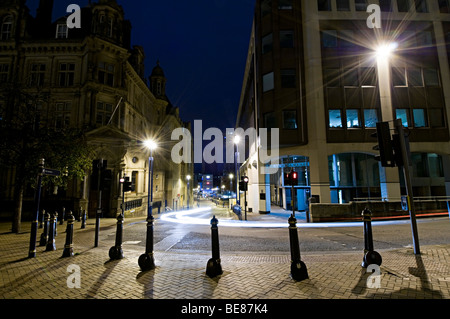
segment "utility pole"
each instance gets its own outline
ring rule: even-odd
[[[402,161],[399,166],[399,170],[403,168],[403,172],[407,194],[408,203],[408,207],[411,223],[413,241],[414,251],[415,255],[420,255],[420,250],[418,232],[416,218],[413,196],[413,192],[412,185],[410,167],[410,160],[408,154],[408,146],[406,141],[403,127],[401,119],[398,119],[393,122],[398,135],[399,145]]]

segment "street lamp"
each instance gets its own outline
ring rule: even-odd
[[[149,175],[148,198],[148,205],[147,228],[146,249],[145,253],[140,256],[138,260],[138,263],[142,271],[150,270],[155,268],[153,252],[153,231],[154,219],[152,215],[153,197],[153,165],[154,163],[153,152],[157,147],[156,141],[151,140],[145,140],[144,145],[150,150],[149,165]]]
[[[238,167],[237,169],[238,163],[239,154],[238,149],[238,145],[240,141],[240,136],[236,135],[235,135],[234,139],[234,143],[236,147],[235,156],[235,172],[236,180],[239,181],[238,174]],[[237,204],[241,205],[240,204],[240,194],[239,190],[238,183],[236,182],[236,196]],[[238,196],[239,193],[239,198]]]
[[[232,182],[234,175],[230,173],[229,175],[230,185],[230,198],[233,198],[231,197],[232,193],[232,188],[233,190],[232,183],[234,182]]]
[[[190,192],[189,183],[190,182],[191,176],[189,175],[186,176],[187,182],[187,210],[189,210]]]

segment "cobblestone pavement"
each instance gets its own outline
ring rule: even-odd
[[[108,249],[115,244],[110,235],[115,233],[115,219],[102,219],[98,247],[94,249],[94,220],[89,220],[86,229],[80,229],[80,223],[75,222],[74,245],[75,257],[61,258],[65,241],[65,224],[57,226],[56,251],[45,252],[45,247],[38,247],[36,258],[27,258],[30,235],[30,223],[23,223],[21,235],[9,232],[10,224],[0,224],[0,299],[256,299],[450,299],[450,245],[421,246],[421,255],[416,256],[410,248],[380,251],[383,261],[378,277],[361,267],[362,252],[318,253],[302,253],[302,260],[307,266],[309,278],[298,283],[290,277],[290,256],[276,252],[254,253],[221,253],[222,276],[211,279],[205,273],[207,261],[212,256],[207,252],[185,252],[155,251],[156,269],[142,273],[138,265],[138,258],[143,252],[142,247],[125,242],[123,246],[125,258],[115,261],[109,260]],[[80,280],[79,288],[69,288],[76,283],[77,273]],[[144,219],[127,219],[126,223],[138,222]],[[79,267],[79,273],[74,272],[73,264]],[[39,228],[38,239],[43,230]]]

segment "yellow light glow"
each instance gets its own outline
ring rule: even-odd
[[[155,143],[153,140],[148,140],[144,141],[145,148],[146,147],[151,150],[155,150],[157,147],[156,141]]]

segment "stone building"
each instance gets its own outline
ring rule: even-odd
[[[413,196],[431,198],[450,196],[450,136],[449,132],[450,88],[450,14],[448,1],[424,0],[257,0],[236,128],[280,128],[279,173],[271,175],[261,174],[259,157],[260,144],[249,146],[241,172],[250,177],[249,204],[255,211],[270,212],[271,202],[291,210],[291,187],[284,184],[283,173],[295,169],[299,174],[299,183],[295,187],[298,210],[305,210],[312,195],[321,203],[346,203],[359,199],[398,201],[404,192],[403,177],[397,168],[383,167],[375,160],[377,139],[370,136],[376,131],[376,122],[389,122],[393,130],[393,120],[400,119],[409,136],[412,166]],[[367,12],[368,4],[375,4],[381,11],[381,28],[371,28],[367,21],[373,11]],[[376,56],[379,46],[390,46],[393,52],[389,57]]]
[[[165,206],[172,207],[176,200],[180,206],[186,205],[187,194],[185,176],[192,175],[192,166],[185,164],[175,164],[169,160],[171,147],[170,134],[173,129],[181,127],[190,130],[190,124],[181,121],[178,108],[172,105],[165,92],[166,80],[163,70],[158,62],[149,78],[145,77],[144,52],[142,46],[131,46],[131,23],[124,18],[124,9],[113,0],[102,0],[92,2],[81,10],[81,29],[68,29],[65,17],[52,21],[53,0],[41,0],[35,18],[31,15],[24,0],[7,0],[0,3],[0,74],[1,81],[0,90],[8,83],[21,86],[27,94],[47,97],[35,103],[40,111],[41,124],[58,127],[70,126],[84,130],[90,144],[95,146],[97,159],[107,160],[107,170],[111,171],[112,181],[102,193],[102,207],[106,216],[116,216],[122,201],[119,178],[129,176],[133,184],[133,191],[125,195],[127,216],[146,215],[149,176],[148,158],[150,154],[142,145],[142,141],[151,138],[157,142],[158,147],[154,152],[154,169],[153,208],[164,210]],[[98,193],[91,185],[91,179],[88,175],[84,182],[74,180],[65,191],[59,190],[58,199],[68,208],[77,210],[80,206],[88,210],[90,217],[94,216],[98,203]],[[0,195],[3,200],[12,200],[14,171],[3,170],[0,177],[2,185]]]

